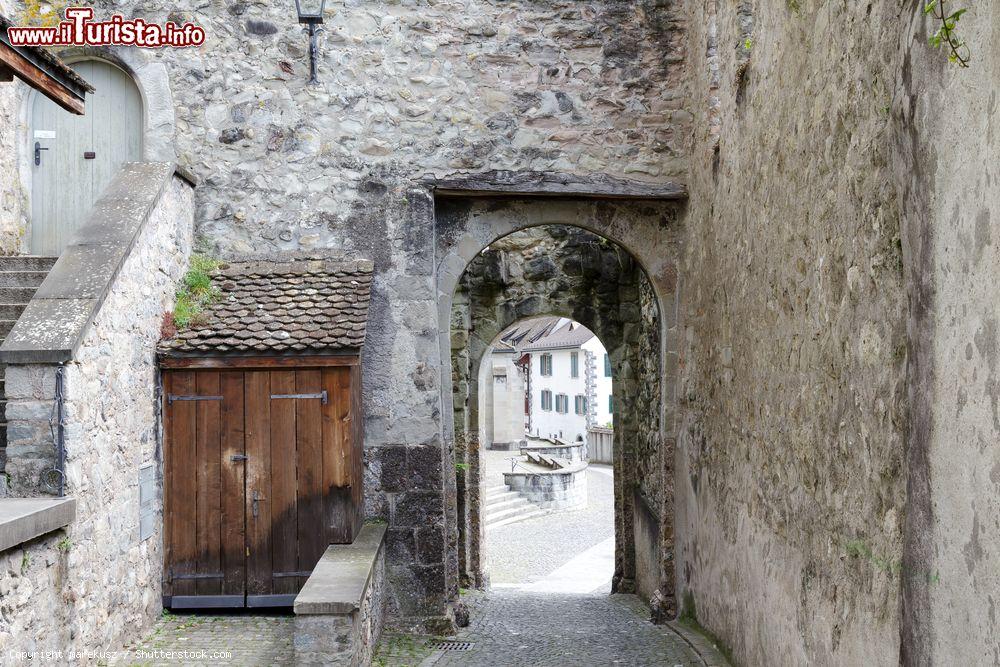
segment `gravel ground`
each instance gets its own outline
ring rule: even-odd
[[[538,581],[577,555],[614,535],[613,480],[610,466],[591,466],[588,472],[588,504],[585,509],[553,512],[545,515],[492,529],[486,534],[484,548],[488,572],[492,583],[528,583]],[[487,487],[503,483],[502,472],[511,470],[508,460],[514,453],[508,452],[483,451],[483,485]]]

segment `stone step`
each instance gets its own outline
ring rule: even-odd
[[[518,495],[514,497],[506,500],[502,502],[488,505],[484,509],[484,516],[487,521],[491,517],[496,516],[512,509],[519,509],[530,505],[529,501]]]
[[[32,287],[37,288],[44,280],[49,271],[0,271],[0,286],[7,287]]]
[[[58,258],[56,257],[25,255],[17,256],[0,256],[0,271],[41,271],[46,272],[50,270]]]
[[[26,302],[21,304],[6,304],[0,305],[0,319],[9,320],[17,320],[27,306]]]
[[[7,334],[9,334],[11,330],[16,322],[16,320],[8,320],[4,319],[0,321],[0,341],[6,338]]]
[[[518,504],[490,512],[485,512],[482,519],[487,526],[498,521],[514,516],[518,516],[527,512],[537,510],[538,508],[525,500],[522,499]]]
[[[531,511],[516,515],[490,523],[486,523],[485,530],[491,530],[503,526],[544,515],[546,512],[540,509],[536,509]]]
[[[26,304],[38,289],[34,287],[0,287],[0,305],[7,305]]]
[[[491,487],[484,489],[483,497],[486,498],[501,494],[506,493],[510,491],[509,487],[505,485],[501,486]]]
[[[487,510],[494,506],[520,497],[519,493],[512,491],[508,491],[504,493],[491,496],[484,498],[484,506]]]

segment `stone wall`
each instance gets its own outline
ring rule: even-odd
[[[77,499],[77,520],[62,533],[33,542],[2,556],[0,591],[15,591],[3,597],[3,612],[0,616],[0,641],[6,650],[116,649],[139,637],[159,615],[162,572],[161,536],[158,531],[143,541],[139,533],[139,467],[159,461],[157,374],[155,354],[163,313],[171,308],[176,284],[184,272],[192,241],[193,192],[189,184],[176,177],[168,184],[135,242],[73,360],[65,365],[66,457],[66,493]],[[54,448],[47,430],[54,390],[55,366],[13,365],[7,368],[8,417],[15,432],[8,450],[13,489],[20,495],[39,493],[38,470],[54,463]],[[21,444],[32,449],[19,450],[15,440],[17,428],[38,431],[41,442]]]
[[[331,545],[295,601],[294,639],[294,665],[338,665],[361,667],[370,666],[384,626],[385,594],[385,567],[384,528],[369,525],[365,527],[352,545]]]
[[[899,576],[906,502],[904,456],[909,416],[905,382],[909,347],[900,201],[892,172],[893,83],[898,67],[897,46],[903,33],[899,3],[831,3],[760,0],[752,5],[694,0],[688,25],[692,99],[699,104],[692,153],[682,307],[683,349],[680,370],[682,417],[677,462],[677,574],[685,610],[724,641],[740,664],[897,664],[900,639]]]
[[[444,612],[457,593],[457,566],[450,562],[448,484],[447,400],[441,396],[441,370],[446,364],[438,335],[437,241],[430,194],[420,177],[489,169],[569,171],[661,182],[683,174],[690,117],[682,90],[685,27],[679,3],[615,0],[581,3],[571,0],[524,0],[499,4],[485,0],[439,2],[343,0],[330,5],[319,49],[319,86],[308,86],[307,40],[289,7],[280,3],[102,0],[92,3],[101,17],[115,11],[159,22],[193,20],[206,27],[207,41],[203,48],[148,50],[135,57],[168,69],[173,103],[177,159],[201,180],[196,203],[197,233],[221,254],[319,248],[341,249],[372,259],[376,270],[364,362],[367,515],[388,519],[387,575],[390,603],[401,623]],[[148,106],[155,90],[135,67]],[[120,63],[123,50],[113,49],[105,53]]]
[[[4,121],[0,126],[0,255],[17,254],[22,251],[26,226],[26,215],[25,211],[28,201],[19,172],[20,165],[18,157],[25,137],[25,130],[20,112],[28,87],[15,78],[12,82],[0,82],[0,116]],[[0,0],[0,14],[11,18],[15,3],[10,0]]]
[[[893,92],[893,136],[896,153],[892,165],[900,195],[904,224],[903,247],[908,285],[911,362],[908,375],[911,416],[906,461],[908,498],[902,571],[902,659],[908,664],[1000,664],[1000,630],[996,609],[1000,587],[1000,404],[1000,309],[996,289],[1000,276],[1000,241],[997,230],[1000,190],[995,167],[1000,150],[996,127],[1000,119],[995,82],[1000,73],[999,12],[995,3],[960,3],[971,10],[961,20],[957,35],[967,43],[971,60],[968,70],[949,65],[943,53],[927,48],[927,37],[938,27],[920,14],[919,2],[904,2],[900,74]]]

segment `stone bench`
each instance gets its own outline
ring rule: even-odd
[[[566,466],[558,469],[539,471],[516,470],[504,473],[504,482],[511,490],[519,493],[531,502],[543,509],[561,510],[566,509],[574,509],[586,506],[587,500],[587,471],[588,464],[584,461],[572,463],[563,460]]]
[[[586,446],[584,442],[577,442],[571,443],[559,440],[555,441],[546,441],[532,440],[520,448],[521,454],[529,456],[533,453],[537,455],[569,460],[571,462],[577,462],[586,460]]]
[[[371,664],[372,656],[382,630],[384,604],[384,540],[386,526],[366,524],[352,544],[330,545],[294,601],[294,648],[296,665],[339,665],[366,666]]]

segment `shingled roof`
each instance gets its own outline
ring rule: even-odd
[[[579,347],[595,336],[587,327],[575,322],[569,322],[530,343],[520,348],[525,351],[533,351]]]
[[[219,295],[193,324],[162,344],[161,352],[168,356],[199,355],[210,353],[230,354],[323,353],[360,349],[364,343],[373,265],[367,260],[350,261],[327,259],[258,260],[227,263],[212,273],[213,286],[219,290]]]

